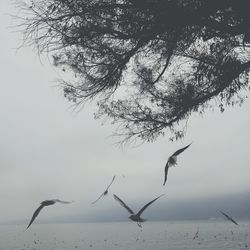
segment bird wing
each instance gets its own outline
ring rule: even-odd
[[[190,143],[190,144],[180,149],[175,152],[174,152],[172,156],[177,156],[178,155],[188,148],[192,143]]]
[[[219,212],[221,213],[229,220],[235,224],[238,225],[238,223],[231,217],[225,213],[221,211]]]
[[[104,193],[102,193],[96,200],[91,203],[92,204],[96,203],[96,202],[104,196]]]
[[[57,199],[55,199],[55,202],[58,202],[64,204],[69,204],[74,202],[72,201],[64,201]]]
[[[108,186],[106,190],[110,189],[109,188],[112,184],[116,176],[114,175],[111,182]]]
[[[118,195],[113,194],[114,199],[118,201],[132,216],[134,213],[123,201],[117,196]]]
[[[169,167],[169,162],[167,162],[165,167],[165,171],[164,182],[163,184],[164,186],[167,180],[167,176]]]
[[[40,212],[41,210],[44,206],[43,204],[39,206],[34,213],[29,224],[26,229],[27,230],[31,225]]]
[[[158,199],[162,196],[166,194],[163,194],[159,196],[148,203],[143,207],[141,209],[137,214],[139,217],[141,215],[146,208]]]

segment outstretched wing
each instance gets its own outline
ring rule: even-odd
[[[117,196],[118,195],[113,194],[114,199],[118,201],[132,216],[134,213],[123,201]]]
[[[109,188],[112,184],[116,176],[114,175],[111,182],[108,186],[106,190],[110,189]]]
[[[225,213],[221,211],[219,212],[222,214],[229,220],[235,224],[238,225],[238,223],[231,217]]]
[[[31,225],[40,212],[41,210],[44,206],[45,205],[40,205],[34,213],[29,224],[26,229],[27,230]]]
[[[163,184],[164,186],[167,180],[167,176],[169,167],[169,162],[167,162],[165,167],[165,171],[164,182]]]
[[[75,202],[73,201],[64,201],[57,199],[53,200],[56,202],[58,202],[64,204],[69,204]]]
[[[190,143],[190,144],[180,149],[175,152],[174,152],[172,156],[177,156],[178,155],[188,148],[192,143]]]
[[[163,194],[159,196],[153,200],[148,203],[142,208],[141,209],[137,214],[137,216],[139,216],[140,218],[140,216],[146,208],[158,199],[162,196],[166,194]]]
[[[103,192],[96,200],[91,203],[92,204],[94,204],[105,195],[104,194]]]

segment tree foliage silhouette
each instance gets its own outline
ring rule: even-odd
[[[250,50],[250,0],[91,0],[34,0],[29,4],[20,3],[19,7],[26,13],[21,23],[24,33],[24,40],[30,45],[35,43],[40,53],[47,52],[52,53],[55,66],[61,67],[63,71],[69,70],[74,72],[75,80],[71,82],[62,81],[65,96],[77,105],[97,96],[99,109],[96,118],[108,117],[119,126],[116,134],[124,136],[122,140],[140,139],[144,141],[152,141],[162,134],[167,127],[172,139],[179,139],[185,134],[187,118],[194,112],[202,112],[213,103],[219,107],[222,112],[227,105],[241,104],[245,97],[241,90],[249,88]]]

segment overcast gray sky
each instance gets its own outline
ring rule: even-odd
[[[0,32],[1,36],[0,57],[1,82],[0,103],[0,193],[1,206],[0,222],[12,220],[29,220],[31,215],[42,200],[57,198],[64,200],[75,200],[75,204],[67,205],[56,204],[58,209],[51,208],[41,215],[41,219],[52,218],[59,215],[71,218],[76,214],[85,216],[89,214],[94,215],[110,209],[122,209],[112,198],[111,194],[115,193],[122,198],[129,204],[138,204],[138,208],[148,201],[161,194],[166,193],[154,206],[158,209],[164,210],[179,202],[198,199],[209,199],[229,195],[237,195],[241,193],[250,193],[249,183],[250,167],[249,141],[250,135],[250,103],[247,99],[242,107],[228,108],[222,115],[217,109],[205,113],[202,117],[195,115],[189,120],[187,134],[184,140],[172,143],[166,137],[158,139],[155,143],[143,144],[139,147],[120,148],[114,145],[116,139],[109,137],[114,129],[108,124],[101,126],[101,122],[93,119],[94,105],[88,105],[79,113],[74,112],[58,87],[55,86],[55,79],[60,76],[60,72],[53,67],[45,57],[40,60],[35,50],[28,48],[14,49],[21,45],[22,36],[9,27],[14,24],[9,14],[17,13],[9,0],[0,1]],[[178,158],[178,167],[169,169],[168,181],[166,187],[162,186],[164,168],[167,158],[176,150],[193,141],[195,143]],[[111,180],[113,175],[118,175],[108,197],[102,200],[94,206],[89,203],[97,198]]]

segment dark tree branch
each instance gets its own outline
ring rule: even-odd
[[[34,44],[40,53],[45,51],[53,55],[54,65],[65,71],[73,71],[75,75],[75,82],[62,81],[65,97],[79,105],[85,101],[98,96],[101,100],[97,117],[109,116],[120,129],[117,134],[125,134],[125,140],[138,138],[144,141],[151,141],[164,134],[163,129],[168,128],[178,140],[185,132],[177,126],[187,120],[193,112],[203,112],[208,107],[211,100],[216,100],[219,107],[223,112],[225,105],[232,105],[245,99],[241,96],[241,91],[249,87],[248,75],[250,70],[250,0],[185,0],[181,1],[163,0],[74,0],[33,0],[31,6],[22,4],[18,7],[24,11],[24,17],[20,17],[20,27],[24,29],[24,40],[29,45]],[[121,85],[128,91],[116,94]]]

